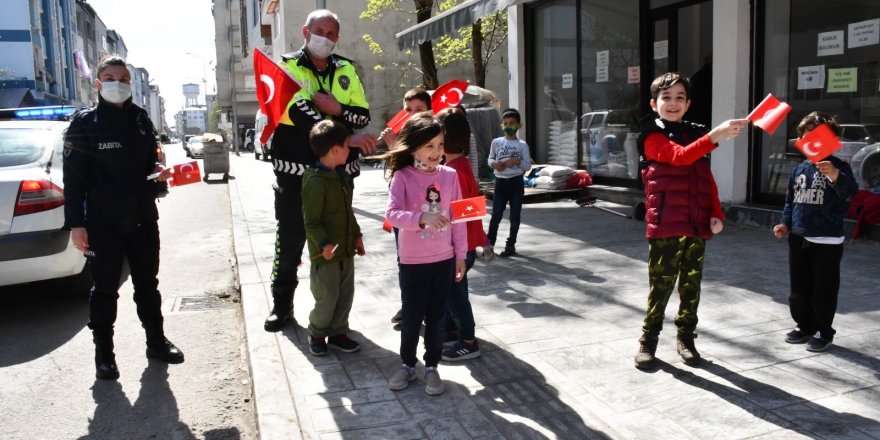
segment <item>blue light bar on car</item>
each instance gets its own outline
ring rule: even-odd
[[[14,116],[18,119],[40,119],[62,117],[70,116],[77,111],[76,107],[66,106],[53,106],[49,107],[45,107],[25,108],[14,110]]]

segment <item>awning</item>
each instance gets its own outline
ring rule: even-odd
[[[473,24],[477,20],[514,5],[526,2],[530,0],[469,0],[453,8],[396,34],[399,49],[403,50],[451,33],[459,28]]]

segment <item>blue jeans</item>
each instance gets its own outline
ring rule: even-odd
[[[425,321],[425,350],[424,361],[426,367],[436,367],[440,361],[442,349],[443,318],[447,308],[447,299],[454,283],[455,271],[455,258],[438,262],[422,264],[399,264],[399,276],[401,285],[403,318],[401,324],[401,339],[400,352],[402,363],[414,368],[417,361],[416,355],[422,321]]]
[[[467,271],[474,266],[476,257],[476,250],[467,251],[466,261],[465,259],[466,269],[465,274],[460,282],[453,284],[448,301],[448,307],[447,320],[453,321],[455,327],[447,325],[447,328],[453,327],[457,330],[458,341],[475,340],[475,324],[471,304],[468,297],[468,286]]]
[[[498,228],[507,204],[510,203],[510,233],[507,239],[506,247],[514,247],[516,242],[518,231],[520,224],[520,218],[524,195],[523,175],[519,175],[511,178],[498,178],[496,181],[493,199],[493,209],[490,221],[488,236],[489,241],[493,246],[495,245]]]

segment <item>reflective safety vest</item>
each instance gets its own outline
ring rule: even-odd
[[[332,94],[343,107],[343,113],[339,118],[351,128],[362,128],[369,123],[368,105],[363,88],[352,61],[348,59],[335,54],[331,54],[324,74],[320,76],[303,50],[282,57],[281,66],[287,69],[302,87],[293,97],[280,121],[281,124],[295,125],[290,116],[291,107],[298,104],[298,110],[312,115],[317,121],[331,117],[318,114],[311,103],[313,94],[322,91]],[[296,103],[308,100],[308,106],[304,103],[301,105]],[[361,109],[345,109],[347,106]]]

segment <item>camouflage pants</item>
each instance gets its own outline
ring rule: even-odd
[[[662,328],[665,310],[677,280],[680,303],[678,314],[674,322],[680,334],[693,334],[698,321],[697,310],[699,305],[705,246],[705,239],[698,237],[671,237],[673,238],[649,239],[649,250],[648,265],[650,289],[648,299],[646,316],[643,327],[643,334],[657,338]]]

